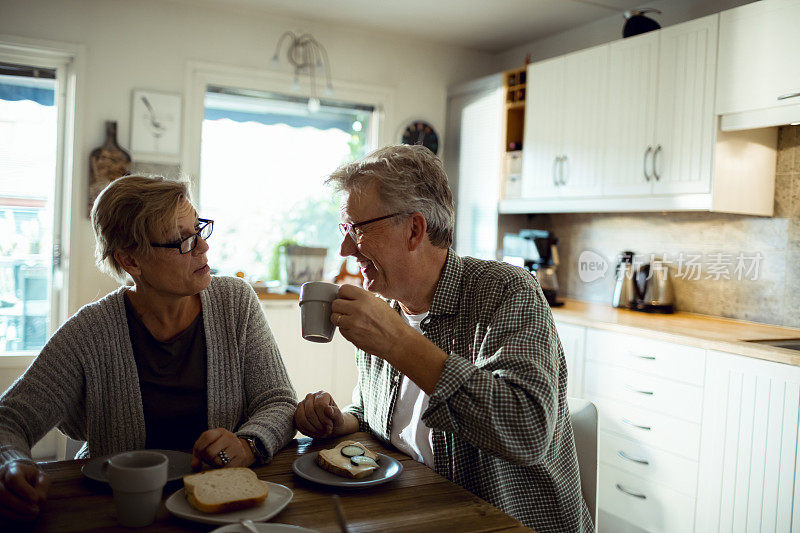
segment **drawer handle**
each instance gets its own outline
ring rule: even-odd
[[[656,360],[656,357],[654,356],[647,355],[637,354],[633,352],[628,352],[631,356],[647,360]]]
[[[649,465],[649,461],[642,459],[631,457],[627,455],[624,451],[620,450],[617,453],[620,458],[633,462],[644,465]]]
[[[781,95],[777,97],[777,100],[783,100],[792,98],[800,96],[800,92],[791,92],[793,93],[789,93]]]
[[[626,384],[625,383],[624,387],[626,390],[637,393],[645,395],[653,396],[655,392],[644,390],[638,389],[630,385]]]
[[[652,430],[652,426],[644,426],[636,424],[627,419],[623,417],[622,416],[621,421],[624,423],[635,428],[636,428],[649,431]]]
[[[647,498],[646,495],[639,493],[631,491],[630,490],[625,488],[621,485],[620,484],[616,484],[617,491],[618,490],[626,494],[643,500]]]

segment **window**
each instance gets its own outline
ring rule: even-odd
[[[56,70],[0,62],[0,355],[36,353],[44,346],[49,333],[53,260],[54,208],[58,135],[58,116],[56,92]]]
[[[216,220],[209,255],[210,265],[220,273],[230,275],[240,271],[252,280],[272,280],[280,275],[278,246],[287,242],[328,249],[325,273],[337,272],[342,259],[337,253],[342,236],[338,233],[339,201],[323,183],[325,176],[341,164],[363,156],[369,151],[375,111],[372,106],[347,104],[322,100],[319,111],[309,112],[306,99],[266,92],[207,86],[202,130],[200,178],[200,200],[202,216]]]

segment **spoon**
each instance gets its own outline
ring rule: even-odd
[[[259,533],[252,520],[248,519],[242,519],[244,520],[240,520],[240,524],[248,531],[251,533]]]

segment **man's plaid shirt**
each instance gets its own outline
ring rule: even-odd
[[[421,324],[425,336],[449,355],[422,419],[433,432],[435,471],[500,508],[539,533],[593,531],[592,520],[581,494],[578,467],[566,396],[567,382],[566,362],[549,307],[535,277],[521,269],[502,263],[460,256],[450,249],[427,317]],[[359,377],[348,411],[358,418],[362,430],[369,431],[388,443],[402,374],[382,359],[358,350],[356,354]],[[398,302],[390,302],[399,310]]]

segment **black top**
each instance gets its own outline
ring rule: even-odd
[[[125,303],[131,341],[138,372],[145,422],[146,448],[154,449],[190,450],[202,432],[208,430],[207,413],[207,351],[201,311],[192,323],[175,337],[165,342],[156,340],[144,324],[126,294]]]

